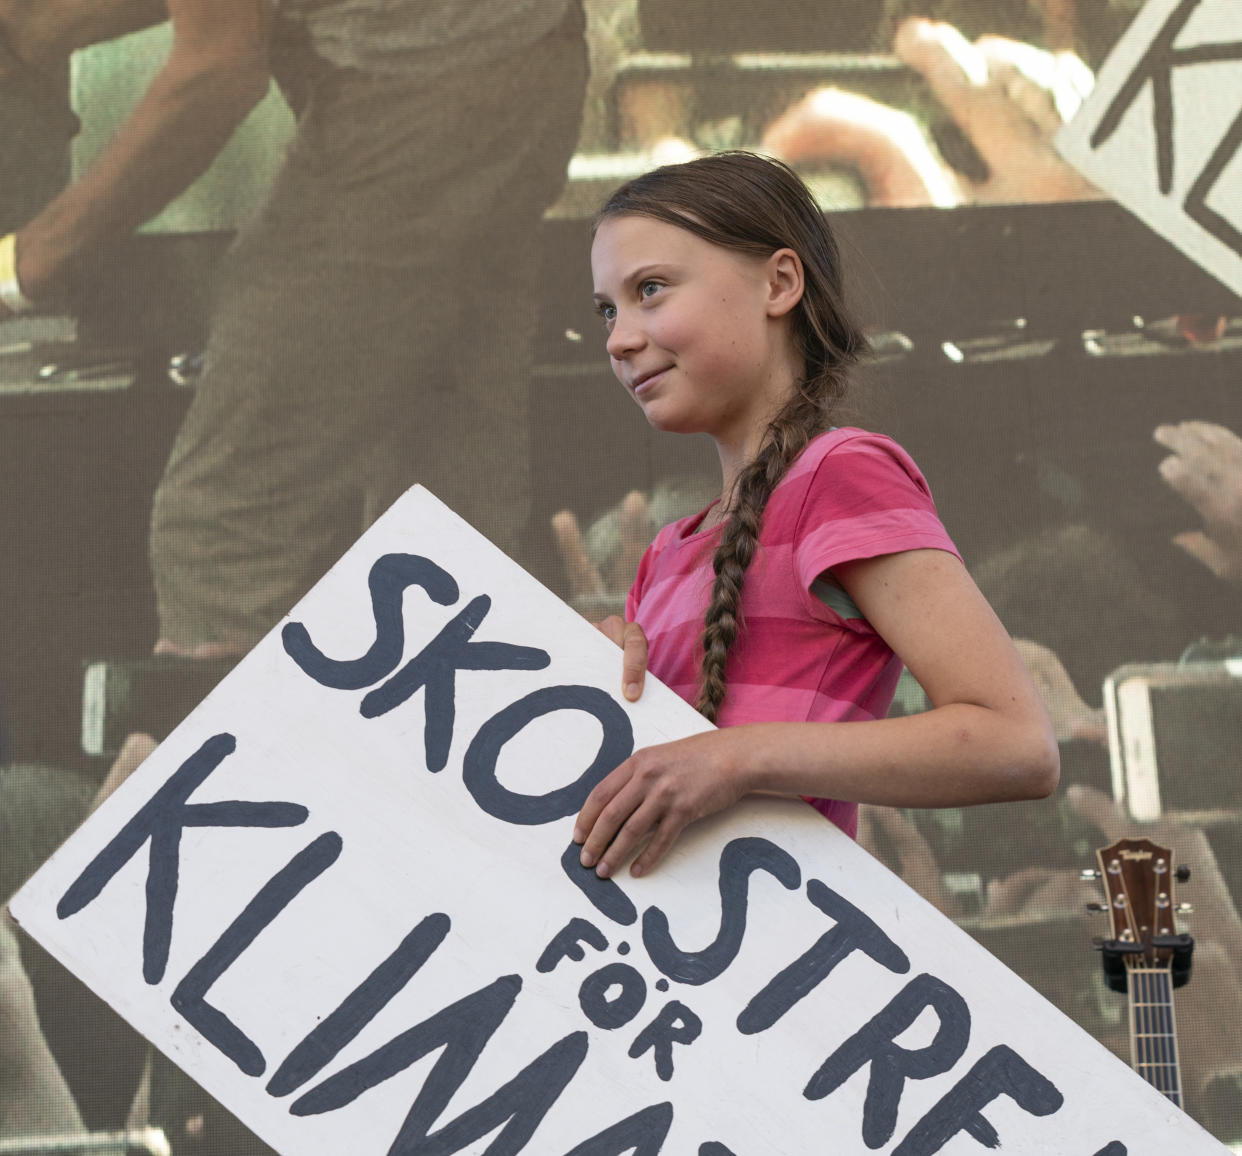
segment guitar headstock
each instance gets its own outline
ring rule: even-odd
[[[1174,871],[1172,851],[1145,839],[1123,839],[1097,851],[1098,875],[1104,882],[1113,939],[1099,942],[1108,988],[1128,993],[1131,1064],[1140,1075],[1178,1106],[1182,1104],[1172,991],[1189,980],[1193,942],[1190,936],[1175,934],[1173,881],[1188,878],[1188,870]]]
[[[1145,839],[1123,839],[1097,851],[1100,877],[1104,885],[1113,941],[1129,946],[1125,953],[1127,966],[1166,967],[1171,965],[1174,947],[1167,941],[1175,936],[1174,868],[1172,851]]]

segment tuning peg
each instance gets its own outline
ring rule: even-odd
[[[1100,870],[1093,868],[1085,868],[1080,871],[1080,879],[1086,882],[1099,880],[1102,876]]]
[[[1109,908],[1107,904],[1099,902],[1089,902],[1084,906],[1089,913],[1101,913],[1108,912]]]
[[[1189,866],[1185,865],[1181,865],[1174,872],[1175,878],[1180,882],[1186,882],[1191,876],[1191,870]]]

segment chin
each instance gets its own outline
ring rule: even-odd
[[[658,399],[648,405],[638,404],[648,424],[657,431],[673,433],[692,433],[701,432],[701,426],[689,420],[687,415],[666,404],[662,405]]]
[[[697,428],[686,423],[645,411],[644,415],[650,427],[660,432],[683,434],[699,432]]]

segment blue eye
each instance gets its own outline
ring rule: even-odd
[[[652,296],[661,286],[658,281],[648,280],[641,283],[639,287],[639,292],[641,297],[646,298]]]
[[[599,303],[596,307],[596,312],[605,323],[610,323],[615,320],[616,314],[616,306],[610,303]]]

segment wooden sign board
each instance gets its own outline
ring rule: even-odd
[[[971,1152],[1000,1143],[1007,1154],[1220,1153],[1213,1139],[816,812],[797,800],[757,799],[693,828],[651,876],[601,881],[577,864],[572,821],[590,786],[635,748],[692,733],[708,725],[668,689],[650,682],[638,705],[620,700],[620,653],[611,643],[422,489],[404,496],[33,878],[12,903],[17,920],[38,940],[278,1151],[292,1155],[732,1156],[870,1150],[902,1156]]]
[[[1235,0],[1149,0],[1102,66],[1093,92],[1056,140],[1058,151],[1088,178],[1237,293],[1242,294],[1242,6]]]

